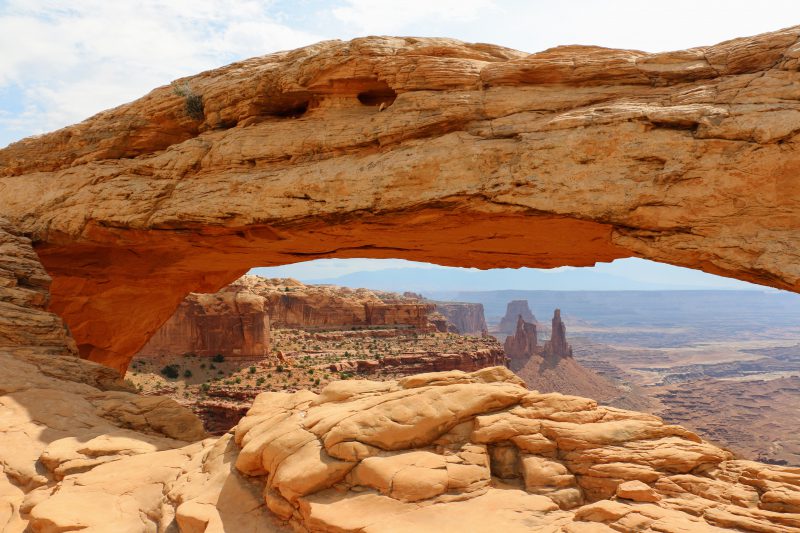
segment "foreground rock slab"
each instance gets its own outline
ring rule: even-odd
[[[332,383],[320,392],[261,393],[235,430],[218,438],[204,438],[196,417],[173,402],[110,389],[106,368],[76,358],[0,354],[4,370],[0,384],[0,528],[5,532],[113,531],[118,532],[442,532],[550,531],[555,532],[635,531],[656,532],[716,531],[791,532],[800,529],[800,470],[733,459],[730,453],[705,442],[682,427],[667,425],[655,416],[600,406],[587,398],[531,392],[505,367],[423,374],[386,382],[348,380]]]

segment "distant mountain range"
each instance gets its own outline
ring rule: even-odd
[[[664,281],[659,280],[658,271],[637,280],[635,276],[608,274],[597,269],[577,268],[549,270],[527,269],[501,269],[483,270],[460,268],[399,268],[354,272],[335,277],[311,279],[302,278],[303,283],[340,285],[354,288],[363,287],[380,290],[425,292],[430,291],[482,291],[505,290],[511,288],[522,290],[561,290],[568,291],[601,290],[610,291],[635,290],[766,290],[762,287],[686,269],[680,269],[666,265],[658,265],[670,273],[661,277]]]

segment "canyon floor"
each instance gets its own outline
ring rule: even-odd
[[[208,430],[215,433],[227,431],[247,411],[256,395],[265,391],[295,392],[303,389],[319,392],[331,382],[355,378],[361,379],[388,380],[417,373],[458,368],[475,370],[505,362],[503,348],[495,338],[433,332],[424,333],[395,328],[365,328],[354,330],[318,331],[310,332],[292,329],[272,330],[273,356],[265,358],[203,357],[192,355],[139,356],[134,359],[125,378],[140,392],[147,395],[166,395],[194,410],[205,421]]]

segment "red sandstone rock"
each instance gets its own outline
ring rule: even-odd
[[[474,335],[483,335],[488,333],[487,326],[485,320],[483,305],[479,303],[451,302],[436,302],[435,305],[436,310],[443,315],[455,327],[456,333]]]
[[[239,279],[224,290],[250,292],[266,299],[272,327],[286,329],[351,329],[355,327],[384,326],[404,326],[420,330],[429,330],[428,316],[433,310],[433,305],[395,294],[367,289],[355,289],[330,285],[305,285],[294,279],[270,279],[248,275]]]
[[[420,373],[458,370],[466,372],[473,372],[487,367],[498,366],[506,366],[507,360],[504,350],[488,349],[480,349],[469,352],[449,353],[431,352],[427,353],[403,354],[396,356],[387,356],[377,360],[366,360],[344,361],[331,364],[329,370],[339,372],[357,372],[368,377],[371,372],[385,371],[395,375],[412,375]]]
[[[524,380],[528,387],[544,392],[556,392],[588,396],[605,401],[610,401],[619,397],[622,393],[617,387],[595,372],[580,365],[572,356],[572,351],[566,339],[566,329],[561,319],[559,309],[554,311],[552,337],[542,346],[538,345],[536,325],[525,321],[518,315],[516,332],[505,339],[504,349],[509,359],[509,368]]]
[[[143,356],[172,355],[191,353],[201,356],[213,356],[220,353],[224,356],[261,357],[268,355],[270,342],[270,323],[264,298],[250,292],[225,290],[215,294],[190,294],[181,304],[174,315],[157,331],[138,354]]]
[[[524,366],[531,357],[540,352],[538,341],[536,325],[537,324],[526,322],[520,314],[517,320],[516,332],[505,339],[504,349],[510,360],[510,367],[513,369],[518,369]]]
[[[560,310],[556,309],[552,320],[551,339],[545,342],[542,352],[543,357],[547,360],[556,361],[566,358],[573,358],[571,346],[567,343],[566,336],[566,327],[561,319]]]

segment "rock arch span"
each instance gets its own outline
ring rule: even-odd
[[[328,42],[248,60],[179,81],[202,99],[203,117],[187,113],[184,97],[163,86],[142,98],[56,132],[23,140],[0,151],[0,212],[16,232],[29,236],[52,279],[50,307],[65,319],[84,357],[124,371],[133,355],[190,291],[214,291],[254,267],[325,257],[394,257],[477,268],[583,266],[624,257],[637,256],[800,292],[800,158],[796,145],[800,128],[800,27],[702,48],[658,54],[584,46],[559,47],[532,55],[495,46],[443,39],[373,38]]]

